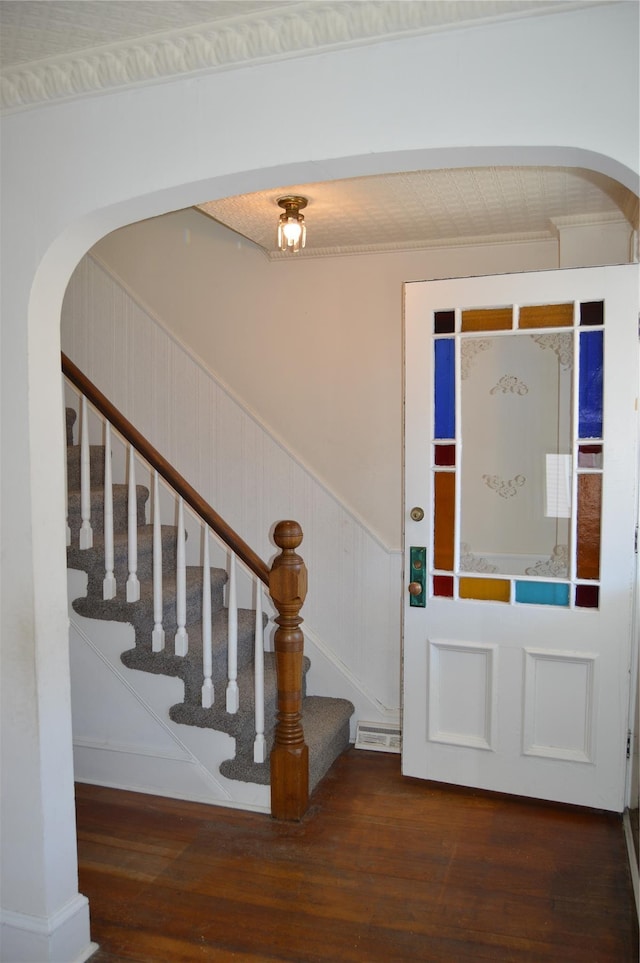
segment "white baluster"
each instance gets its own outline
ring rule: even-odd
[[[135,475],[135,465],[134,448],[130,444],[129,449],[128,509],[128,569],[129,573],[126,586],[126,596],[127,602],[137,602],[140,598],[140,585],[137,575],[137,505]]]
[[[254,675],[255,695],[255,724],[256,734],[254,742],[254,763],[265,763],[266,755],[264,699],[264,633],[262,611],[262,583],[256,578],[256,610],[255,633],[255,671]]]
[[[211,708],[214,703],[214,688],[212,678],[212,650],[211,619],[211,585],[209,539],[209,527],[205,524],[204,533],[203,578],[202,611],[203,668],[204,678],[201,697],[202,708]]]
[[[91,548],[93,544],[93,531],[91,525],[91,494],[90,471],[90,451],[88,431],[87,402],[83,395],[81,401],[81,436],[80,469],[81,507],[81,526],[79,534],[79,547],[83,550]]]
[[[228,682],[226,694],[226,708],[228,713],[233,714],[237,713],[239,708],[239,692],[237,682],[237,600],[236,577],[236,555],[231,551],[230,558],[228,589]]]
[[[105,577],[103,581],[103,600],[113,599],[116,594],[116,581],[114,573],[114,531],[113,508],[112,473],[111,444],[111,430],[109,421],[105,421],[105,436],[104,441],[105,445],[104,462],[104,541],[105,563]]]
[[[175,654],[179,656],[186,656],[188,649],[188,634],[185,627],[186,623],[186,578],[185,545],[184,514],[183,501],[180,496],[178,504],[177,560],[176,577],[176,605],[177,627],[175,638]]]
[[[153,521],[153,595],[154,627],[152,633],[152,652],[159,652],[165,649],[165,634],[163,626],[163,586],[162,553],[161,519],[159,497],[159,477],[156,469],[154,474]]]

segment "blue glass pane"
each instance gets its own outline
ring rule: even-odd
[[[516,581],[516,602],[548,605],[567,606],[569,602],[569,586],[565,584],[537,582]]]
[[[455,394],[454,339],[448,338],[435,340],[435,439],[453,439],[455,435]]]
[[[579,438],[602,438],[603,396],[603,331],[598,331],[580,333],[579,392]]]

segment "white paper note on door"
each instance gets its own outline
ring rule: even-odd
[[[550,517],[567,518],[571,517],[571,454],[546,454],[546,493],[545,516]]]

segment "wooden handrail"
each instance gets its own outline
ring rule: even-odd
[[[236,555],[265,585],[269,585],[269,569],[266,564],[180,474],[146,439],[66,355],[62,353],[62,372],[86,397],[91,403],[170,485],[177,493],[232,550]]]

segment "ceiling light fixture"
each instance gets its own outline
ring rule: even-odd
[[[290,251],[295,254],[305,247],[306,237],[306,227],[304,223],[304,217],[300,212],[308,203],[307,199],[301,196],[291,195],[277,199],[277,205],[284,209],[280,216],[278,226],[278,246],[282,252]]]

